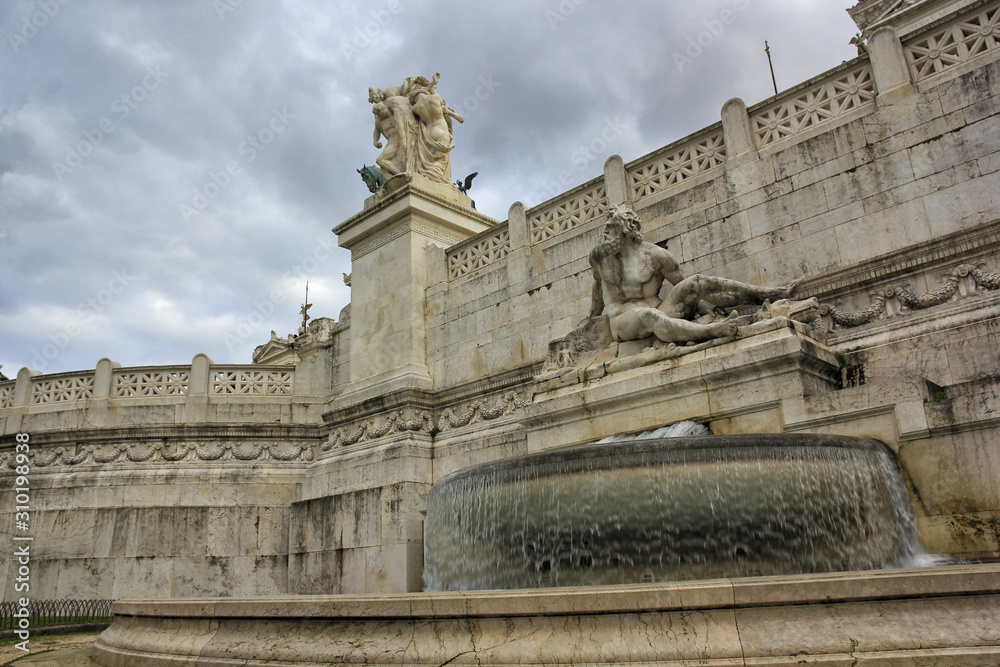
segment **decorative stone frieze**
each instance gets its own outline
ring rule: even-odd
[[[366,419],[354,424],[336,429],[321,447],[322,451],[329,451],[341,447],[348,446],[371,440],[376,440],[392,434],[408,432],[431,434],[434,427],[432,416],[428,411],[397,410],[380,417],[374,417]]]
[[[516,388],[489,393],[479,393],[475,397],[451,403],[435,420],[430,410],[419,410],[412,408],[399,408],[383,414],[362,418],[336,428],[320,449],[325,452],[339,448],[377,440],[400,433],[419,433],[431,435],[512,415],[532,402],[532,391]]]
[[[165,442],[161,439],[128,443],[113,443],[97,445],[77,445],[37,448],[31,451],[31,465],[38,469],[90,465],[104,466],[114,464],[137,463],[217,462],[236,461],[307,462],[313,460],[313,448],[311,444],[291,442],[247,441],[234,442],[211,440],[173,441]],[[11,456],[5,463],[12,469],[16,464]]]
[[[942,304],[954,298],[960,298],[972,295],[978,290],[1000,290],[1000,273],[991,273],[973,265],[963,264],[954,268],[943,276],[943,283],[937,290],[917,295],[904,285],[887,287],[871,292],[873,303],[865,309],[853,312],[845,312],[831,304],[822,304],[820,308],[821,315],[828,320],[828,326],[856,327],[911,310],[921,310]]]
[[[490,421],[514,414],[532,403],[532,390],[524,391],[507,390],[500,395],[489,396],[462,403],[456,406],[447,408],[442,412],[437,424],[438,430],[442,432],[475,424],[485,421]]]

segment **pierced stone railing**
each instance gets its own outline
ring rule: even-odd
[[[511,251],[509,228],[508,224],[500,224],[450,248],[447,255],[449,279],[453,280],[470,274],[480,269],[503,260]]]
[[[121,368],[109,360],[100,361],[95,370],[45,375],[24,368],[20,371],[16,380],[0,383],[0,412],[11,410],[27,410],[28,414],[84,409],[91,407],[130,409],[144,405],[183,404],[204,399],[229,404],[242,400],[272,402],[289,400],[294,396],[306,403],[322,402],[324,397],[312,396],[315,390],[304,375],[297,386],[295,366],[241,365],[214,365],[203,355],[197,355],[190,366],[170,366]]]
[[[94,372],[72,372],[39,377],[32,383],[30,399],[31,405],[49,405],[57,403],[81,401],[91,398],[94,392]]]
[[[538,244],[582,226],[596,219],[603,218],[608,208],[607,194],[603,178],[597,178],[562,195],[547,201],[527,211],[529,238],[531,244]]]
[[[762,149],[776,142],[836,120],[844,115],[874,104],[876,89],[871,67],[867,58],[859,58],[846,65],[831,70],[824,78],[803,84],[753,107],[749,111],[758,149]]]
[[[4,409],[9,408],[13,405],[15,381],[6,381],[0,384],[0,409]]]
[[[190,371],[190,367],[157,367],[155,368],[133,368],[116,370],[113,375],[113,391],[112,396],[116,398],[138,398],[166,396],[184,396],[188,394]]]
[[[716,124],[686,138],[653,152],[626,165],[628,185],[633,202],[638,202],[647,197],[684,182],[714,168],[722,166],[726,159],[726,150],[721,122]]]
[[[909,40],[904,45],[904,50],[911,69],[914,81],[919,82],[930,77],[963,64],[982,54],[1000,49],[1000,2],[995,2],[971,14],[967,14],[950,24]]]
[[[603,177],[589,181],[560,196],[545,202],[525,212],[528,246],[541,243],[604,217],[608,207],[608,199]],[[447,249],[448,280],[458,279],[505,260],[512,250],[510,220],[457,244]]]
[[[211,394],[219,395],[290,396],[293,392],[293,371],[287,368],[251,368],[235,366],[213,367],[213,376]]]

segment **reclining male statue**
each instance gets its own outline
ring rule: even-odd
[[[589,258],[594,278],[590,317],[608,315],[612,338],[616,341],[628,341],[654,336],[664,342],[682,344],[736,336],[735,310],[723,319],[704,324],[692,321],[716,308],[727,309],[740,305],[761,304],[766,301],[789,298],[795,291],[797,281],[781,287],[764,288],[721,277],[698,275],[684,277],[673,254],[665,249],[643,240],[641,219],[630,205],[611,206],[604,229],[604,241],[593,249]],[[662,302],[659,295],[665,280],[672,285]]]

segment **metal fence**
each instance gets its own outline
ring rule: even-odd
[[[31,600],[28,607],[30,627],[35,628],[54,625],[91,623],[113,620],[111,608],[113,600],[83,600],[63,599],[61,600]],[[17,601],[2,601],[0,605],[0,631],[16,629],[20,620],[13,615],[22,608]]]

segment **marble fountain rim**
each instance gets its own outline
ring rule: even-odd
[[[721,450],[733,455],[754,448],[766,447],[791,449],[808,448],[816,450],[817,457],[802,457],[808,460],[819,458],[819,452],[845,449],[874,452],[890,452],[888,446],[878,440],[841,435],[768,433],[761,434],[706,435],[659,438],[629,439],[616,441],[564,446],[537,452],[474,465],[448,474],[435,482],[434,487],[444,487],[466,478],[497,472],[566,461],[571,462],[617,455],[634,455],[656,452],[662,453],[679,451],[694,452]],[[777,448],[774,453],[774,458],[779,458]],[[727,441],[725,445],[719,444],[722,439]],[[559,474],[554,471],[540,474]],[[637,467],[625,465],[619,467]]]
[[[917,598],[949,597],[1000,593],[1000,562],[913,568],[716,579],[662,583],[530,589],[518,589],[359,595],[303,595],[233,598],[188,598],[116,601],[112,612],[117,616],[199,619],[356,619],[368,621],[379,619],[448,618],[614,614],[641,611],[669,611],[722,608],[802,605]]]

